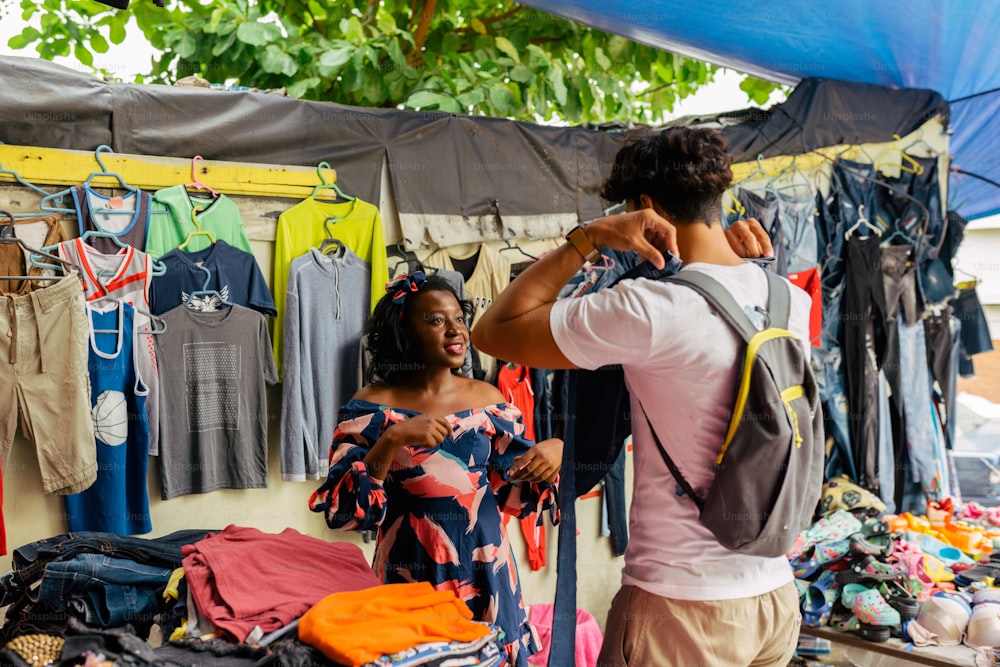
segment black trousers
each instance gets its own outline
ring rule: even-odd
[[[848,426],[851,437],[851,446],[861,485],[875,492],[879,490],[877,461],[878,445],[878,371],[885,359],[887,348],[885,295],[881,267],[880,237],[851,238],[845,243],[845,288],[843,300],[843,320],[841,330],[841,345],[844,361],[846,394],[848,406]]]

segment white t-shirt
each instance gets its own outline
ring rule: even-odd
[[[724,548],[699,521],[697,507],[688,497],[676,495],[678,488],[651,435],[637,400],[641,400],[661,441],[693,489],[707,489],[712,477],[711,465],[724,440],[739,372],[738,359],[746,345],[729,324],[713,313],[705,300],[691,288],[680,285],[642,279],[623,281],[616,286],[584,297],[558,300],[552,308],[550,328],[560,351],[575,365],[589,369],[621,363],[631,395],[635,478],[629,520],[630,535],[622,581],[663,597],[690,600],[718,600],[757,596],[774,590],[794,580],[791,569],[785,557],[770,558],[742,555]],[[765,272],[755,265],[728,266],[694,263],[681,269],[705,272],[722,284],[742,307],[766,307],[768,290]],[[789,330],[801,339],[808,355],[810,298],[803,290],[792,286]]]

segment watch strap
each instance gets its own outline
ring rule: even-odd
[[[595,263],[601,256],[601,252],[590,240],[587,236],[582,226],[578,225],[571,230],[566,236],[567,239],[588,263]]]

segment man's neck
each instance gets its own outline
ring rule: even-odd
[[[697,262],[730,266],[743,265],[743,260],[733,250],[724,232],[721,222],[718,221],[709,226],[706,222],[697,222],[681,225],[676,225],[678,248],[681,260],[686,264]]]

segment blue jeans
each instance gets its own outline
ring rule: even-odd
[[[38,601],[52,603],[76,601],[75,610],[82,613],[85,623],[102,627],[116,627],[128,623],[137,624],[152,623],[159,606],[158,591],[166,585],[175,567],[150,565],[144,565],[130,560],[85,552],[71,559],[51,563],[45,567],[37,593]]]
[[[878,375],[879,385],[879,407],[878,411],[879,429],[878,452],[878,475],[880,491],[879,495],[886,505],[886,512],[895,513],[895,470],[893,433],[891,421],[889,398],[889,386],[884,373],[880,370]]]
[[[816,198],[811,196],[802,198],[778,192],[777,196],[788,272],[793,273],[816,267],[819,263],[818,239],[815,216]]]
[[[844,377],[841,352],[837,346],[831,349],[812,348],[812,363],[820,397],[826,410],[830,433],[834,440],[834,451],[838,454],[830,459],[838,458],[841,471],[827,470],[826,478],[837,476],[841,472],[846,473],[851,480],[857,480],[857,471],[850,444],[847,400],[844,385]]]
[[[924,326],[922,322],[909,327],[901,319],[898,323],[900,359],[900,369],[904,402],[905,426],[912,481],[918,484],[926,497],[937,498],[940,491],[941,475],[935,443],[933,418],[931,412],[931,383],[927,361]]]

